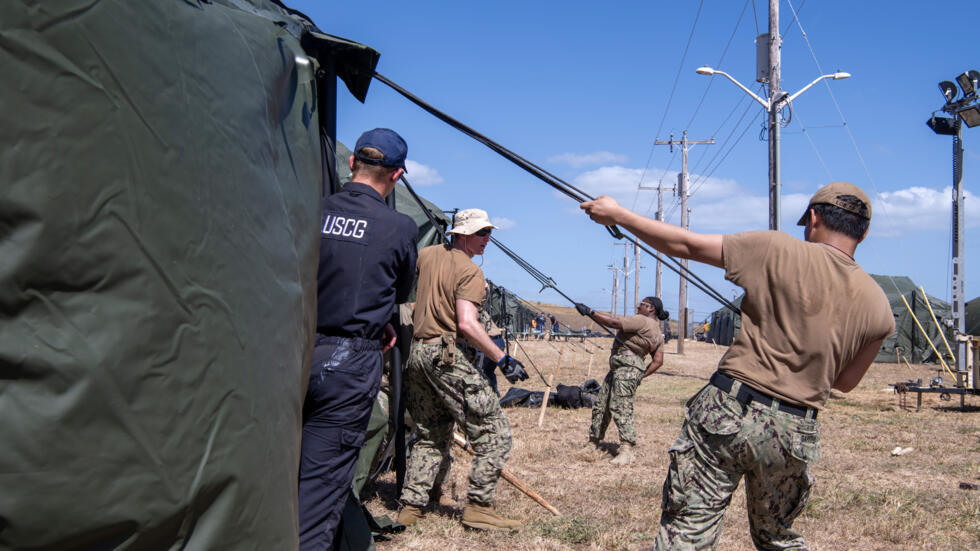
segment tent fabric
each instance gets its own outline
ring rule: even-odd
[[[965,329],[966,333],[975,336],[980,336],[980,297],[976,297],[965,304]]]
[[[488,298],[484,306],[490,314],[493,321],[498,327],[507,329],[509,334],[520,334],[528,329],[535,314],[521,299],[507,289],[488,280],[490,291]]]
[[[940,324],[951,318],[952,309],[949,303],[928,295],[923,296],[917,285],[907,276],[887,276],[871,274],[871,276],[885,292],[894,315],[896,328],[895,332],[886,339],[875,361],[889,363],[901,362],[903,358],[911,363],[939,363],[935,353],[929,344],[930,340],[937,349],[948,359],[939,329],[933,321],[926,303],[927,300]],[[953,343],[952,331],[948,328],[943,328],[948,342]],[[925,338],[916,323],[916,318],[928,335],[929,340]],[[915,318],[902,301],[903,296],[911,309]]]
[[[91,549],[283,549],[296,545],[296,485],[302,405],[315,325],[316,266],[322,173],[314,69],[300,43],[313,26],[273,3],[257,0],[139,2],[107,0],[90,3],[0,3],[0,120],[0,259],[0,548]]]

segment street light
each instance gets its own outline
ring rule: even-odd
[[[769,229],[774,230],[779,230],[780,174],[779,164],[780,116],[781,109],[814,85],[825,79],[841,80],[851,77],[849,73],[840,71],[830,74],[822,75],[792,95],[782,93],[776,94],[777,90],[771,90],[773,94],[768,100],[758,96],[727,73],[704,65],[695,70],[698,74],[712,76],[716,74],[724,76],[765,108],[768,114],[769,124],[768,140],[769,144]]]
[[[965,334],[965,295],[964,251],[965,247],[963,230],[964,224],[962,181],[963,162],[962,123],[971,128],[980,125],[980,99],[977,94],[980,83],[980,72],[969,69],[955,78],[963,95],[958,99],[956,86],[950,81],[943,81],[938,84],[945,101],[941,109],[949,116],[933,114],[927,121],[927,125],[938,135],[951,135],[953,139],[952,247],[952,272],[951,285],[953,326],[957,336]],[[956,359],[957,375],[957,386],[965,386],[967,343],[957,337],[957,355]],[[974,390],[980,390],[980,363],[974,370],[973,384]]]

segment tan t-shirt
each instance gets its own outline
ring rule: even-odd
[[[779,231],[757,231],[723,236],[723,250],[726,278],[746,290],[742,304],[741,331],[720,362],[719,369],[761,391],[793,403],[822,409],[833,384],[844,367],[848,365],[866,343],[887,337],[894,329],[893,315],[884,292],[856,262],[844,253],[828,245],[801,241]]]
[[[427,339],[437,337],[445,333],[457,333],[456,299],[470,300],[479,308],[485,296],[485,281],[481,270],[466,254],[459,250],[442,245],[435,245],[422,249],[419,253],[417,264],[418,281],[416,295],[416,303],[413,315],[414,337],[418,339]]]
[[[624,345],[642,359],[648,354],[652,355],[663,342],[663,337],[659,321],[642,315],[634,315],[620,319],[623,327],[616,335],[611,352],[614,356]]]

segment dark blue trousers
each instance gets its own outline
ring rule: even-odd
[[[380,341],[374,340],[325,336],[319,335],[316,342],[304,408],[298,495],[299,499],[299,544],[302,551],[323,551],[331,548],[352,481],[359,451],[363,444],[374,401],[380,388],[382,369]]]

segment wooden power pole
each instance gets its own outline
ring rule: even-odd
[[[675,141],[672,134],[669,141],[655,141],[655,145],[669,145],[672,151],[674,145],[680,145],[682,149],[682,170],[678,177],[677,192],[681,199],[681,227],[689,230],[689,214],[687,205],[688,191],[688,150],[690,145],[709,144],[715,144],[714,139],[708,140],[688,140],[686,131],[684,131],[681,141]],[[684,340],[687,335],[687,279],[682,275],[679,279],[679,296],[678,317],[677,354],[684,354]],[[688,259],[681,259],[682,272],[687,273]]]

